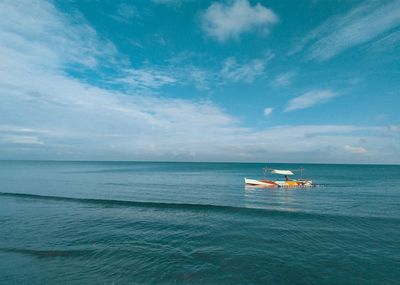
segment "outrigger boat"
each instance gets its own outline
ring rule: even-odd
[[[276,169],[264,168],[265,177],[268,172],[273,174],[284,175],[283,179],[281,178],[274,180],[267,179],[267,178],[259,180],[245,178],[245,183],[247,186],[262,187],[272,188],[283,187],[313,187],[312,180],[307,180],[302,178],[303,168],[296,170],[280,170]],[[294,175],[293,171],[300,171],[301,173],[300,178],[294,180],[288,177]]]

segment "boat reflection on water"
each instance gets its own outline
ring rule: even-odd
[[[303,210],[300,204],[299,206],[295,197],[296,193],[290,189],[274,188],[259,186],[247,186],[247,184],[244,188],[244,200],[246,208],[255,208],[260,209],[280,211],[291,212],[299,212]],[[270,191],[265,191],[265,188],[269,188]]]

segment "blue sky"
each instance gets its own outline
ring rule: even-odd
[[[180,0],[126,1],[6,1],[0,1],[0,159],[141,160],[357,163],[400,163],[400,0],[382,1],[255,1],[243,0],[211,1]]]

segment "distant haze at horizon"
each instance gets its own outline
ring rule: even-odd
[[[309,1],[301,2],[270,0],[195,1],[175,0],[151,0],[142,5],[125,1],[31,1],[24,3],[6,0],[0,3],[0,160],[162,161],[209,162],[400,164],[400,17],[400,1]]]

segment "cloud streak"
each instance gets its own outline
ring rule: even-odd
[[[367,149],[363,147],[357,146],[345,145],[344,148],[346,151],[354,154],[365,154],[367,153]]]
[[[293,78],[296,74],[294,73],[296,72],[291,71],[287,72],[277,75],[273,81],[273,85],[279,87],[285,87],[291,84]]]
[[[238,63],[236,59],[232,57],[226,59],[223,64],[222,68],[220,71],[220,75],[224,81],[233,82],[239,82],[252,83],[255,79],[263,74],[267,63],[273,56],[273,54],[267,54],[265,57],[261,58],[254,59],[250,61],[243,63]]]
[[[290,112],[295,110],[306,109],[314,106],[320,104],[325,103],[331,100],[335,97],[339,96],[339,94],[334,92],[330,90],[315,90],[307,92],[306,93],[300,96],[296,97],[289,101],[289,102],[286,108],[285,107],[285,112]]]
[[[344,15],[334,16],[330,18],[321,25],[309,33],[289,54],[294,54],[306,49],[306,59],[311,60],[326,61],[347,50],[360,45],[367,43],[376,39],[383,34],[400,25],[400,1],[396,0],[388,1],[368,1],[353,9]]]

